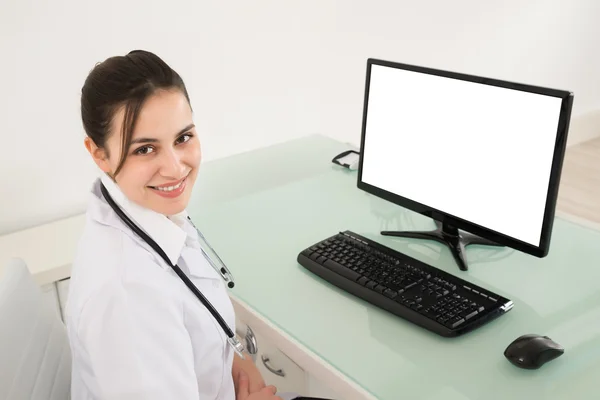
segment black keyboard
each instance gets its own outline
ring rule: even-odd
[[[454,337],[472,330],[509,311],[513,305],[512,301],[406,255],[349,231],[345,231],[324,240],[299,253],[298,262],[305,268],[338,287],[356,296],[419,326],[445,337]]]

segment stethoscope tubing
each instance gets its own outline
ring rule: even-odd
[[[138,227],[120,208],[112,198],[103,184],[101,182],[101,192],[111,207],[120,218],[125,223],[139,236],[157,252],[161,257],[175,272],[186,285],[207,309],[219,324],[224,332],[230,339],[234,339],[235,337],[234,333],[219,313],[209,301],[190,280],[177,264],[172,264],[167,256],[159,245],[149,236]]]

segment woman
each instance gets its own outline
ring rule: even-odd
[[[112,57],[97,65],[89,74],[82,89],[81,110],[83,125],[86,132],[85,147],[103,172],[92,188],[86,223],[73,266],[66,317],[73,358],[72,399],[183,400],[213,399],[234,400],[278,400],[273,386],[267,386],[249,357],[241,359],[227,342],[227,335],[208,310],[166,262],[123,221],[107,201],[111,198],[128,217],[163,249],[171,264],[177,264],[235,332],[234,312],[221,277],[201,254],[198,235],[185,212],[196,179],[201,158],[200,143],[194,126],[188,94],[181,77],[156,55],[145,51],[133,51],[125,56]]]

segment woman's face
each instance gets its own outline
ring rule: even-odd
[[[184,95],[178,89],[169,91],[159,91],[147,99],[139,115],[133,134],[130,148],[124,149],[127,153],[127,159],[115,179],[120,188],[131,201],[165,215],[171,215],[181,212],[187,207],[197,175],[201,157],[200,143],[192,119],[192,112]],[[95,158],[100,168],[113,176],[120,160],[122,140],[123,108],[116,113],[106,145],[107,152],[97,149],[96,153],[104,153],[103,161]],[[93,148],[90,152],[94,154]]]

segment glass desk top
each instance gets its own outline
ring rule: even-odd
[[[435,228],[432,220],[361,191],[356,186],[357,173],[332,164],[330,159],[350,146],[321,136],[304,138],[202,164],[189,211],[190,215],[233,273],[236,283],[233,293],[257,312],[379,399],[389,400],[408,399],[561,399],[592,398],[597,396],[596,377],[600,375],[600,231],[556,217],[549,256],[539,259],[505,247],[468,246],[467,251],[468,272],[459,270],[447,247],[438,242],[380,236],[380,230],[416,230]],[[297,263],[297,253],[318,241],[345,229],[353,231],[511,299],[516,304],[509,313],[474,331],[458,338],[443,338],[384,311],[341,290],[309,272]],[[518,369],[505,359],[503,351],[517,337],[531,333],[546,335],[565,347],[565,354],[536,370]]]

